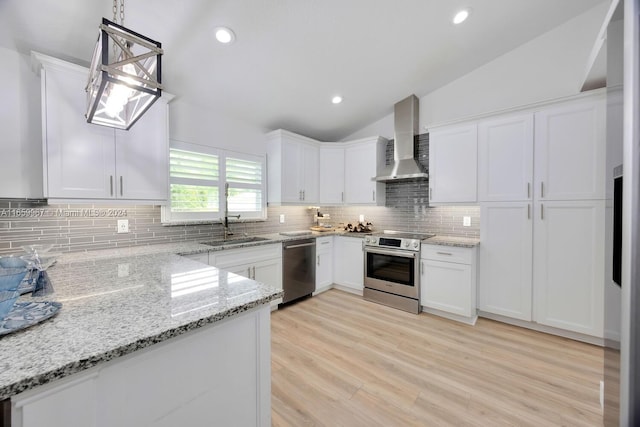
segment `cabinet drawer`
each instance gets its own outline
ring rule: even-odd
[[[325,236],[327,237],[322,237],[316,238],[316,252],[319,253],[324,253],[332,251],[333,245],[333,236]]]
[[[441,245],[435,245],[423,244],[422,247],[421,258],[424,259],[464,264],[473,264],[474,258],[475,248],[465,248]]]

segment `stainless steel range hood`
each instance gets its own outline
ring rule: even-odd
[[[414,143],[415,137],[418,133],[419,111],[419,99],[414,95],[412,95],[394,105],[394,150],[393,163],[385,168],[375,179],[377,181],[392,181],[404,179],[428,178],[428,174],[422,165],[420,165],[414,157]]]

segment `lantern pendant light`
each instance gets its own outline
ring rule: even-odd
[[[161,79],[161,57],[163,53],[160,43],[124,27],[124,0],[120,0],[120,24],[103,18],[91,65],[88,83],[86,88],[88,105],[86,114],[87,122],[127,130],[142,116],[161,95],[162,90]],[[114,20],[116,22],[117,0],[114,0]]]

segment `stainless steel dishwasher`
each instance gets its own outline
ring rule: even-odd
[[[315,239],[301,239],[292,241],[283,242],[283,287],[284,293],[283,300],[283,304],[311,294],[315,291]]]

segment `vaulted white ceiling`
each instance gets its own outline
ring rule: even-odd
[[[206,0],[125,0],[125,26],[161,42],[165,51],[163,58],[163,82],[167,91],[193,104],[243,120],[265,129],[283,128],[322,140],[337,140],[391,112],[394,103],[410,94],[425,95],[606,0]],[[0,0],[0,45],[25,53],[34,50],[85,65],[90,61],[102,16],[112,19],[112,0]],[[228,46],[219,44],[214,40],[212,29],[222,25],[230,27],[236,32],[236,42]],[[451,23],[452,15],[462,7],[471,8],[471,17],[459,27]],[[335,93],[344,96],[343,104],[333,105],[330,100]]]

